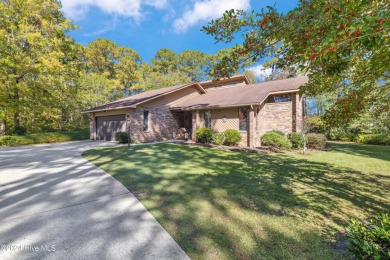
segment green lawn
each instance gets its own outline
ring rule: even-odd
[[[267,258],[278,259],[330,259],[344,257],[345,241],[345,233],[347,222],[351,217],[366,218],[383,211],[390,211],[390,147],[353,144],[331,143],[329,151],[315,152],[305,155],[295,153],[283,154],[251,154],[218,150],[209,148],[164,144],[145,146],[98,148],[84,153],[84,157],[111,174],[135,194],[139,196],[142,203],[175,239],[192,259],[215,259],[228,258],[251,259]]]

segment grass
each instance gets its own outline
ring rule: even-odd
[[[383,211],[390,211],[390,147],[354,144],[331,143],[329,151],[315,152],[305,155],[295,153],[287,154],[251,154],[225,151],[201,147],[191,147],[172,144],[163,144],[148,146],[119,147],[97,148],[84,153],[84,157],[114,176],[139,198],[142,203],[173,237],[192,259],[263,259],[331,259],[349,257],[345,252],[344,235],[348,220],[352,217],[363,219]]]
[[[10,146],[27,145],[45,143],[64,142],[69,141],[84,140],[89,139],[89,129],[81,129],[83,130],[67,131],[51,132],[47,132],[25,135],[27,136],[0,136],[0,146]]]

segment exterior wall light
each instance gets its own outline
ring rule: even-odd
[[[223,122],[226,123],[227,122],[227,118],[225,114],[223,117]]]

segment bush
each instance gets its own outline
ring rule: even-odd
[[[270,132],[278,134],[284,137],[285,135],[282,131],[276,130],[271,130],[273,131],[268,131]]]
[[[343,127],[337,127],[339,128],[335,128],[331,129],[328,136],[330,140],[335,140],[347,142],[352,142],[356,141],[357,135],[359,134],[357,134],[359,130],[355,128]]]
[[[283,149],[289,149],[291,148],[291,144],[286,138],[286,137],[279,134],[274,131],[270,131],[261,136],[261,144],[265,146],[269,146],[278,148]]]
[[[17,126],[19,127],[15,127],[13,130],[13,134],[16,135],[22,136],[26,135],[27,131],[27,128],[22,126]]]
[[[207,128],[203,127],[196,130],[196,134],[198,141],[198,142],[205,143],[210,143],[212,140],[213,135],[213,131],[209,128]]]
[[[120,143],[128,143],[129,137],[128,133],[126,132],[116,132],[115,135],[115,140],[119,142]]]
[[[213,133],[212,138],[213,143],[217,145],[222,145],[224,143],[225,139],[225,135],[222,133]]]
[[[303,134],[295,132],[288,134],[288,139],[290,140],[292,147],[293,148],[297,149],[298,148],[303,148],[304,144],[304,138]]]
[[[225,139],[225,143],[230,146],[232,146],[236,145],[241,141],[242,137],[239,131],[232,129],[226,129],[224,133]]]
[[[317,116],[308,116],[305,121],[305,128],[307,132],[314,133],[325,133],[326,131],[326,126],[324,122],[321,117]]]
[[[327,140],[324,134],[314,133],[309,133],[306,135],[307,147],[308,148],[320,150],[325,149]]]
[[[4,136],[0,137],[0,146],[16,146],[18,143],[17,139],[15,137],[11,136]]]
[[[80,140],[85,140],[89,139],[89,129],[81,129],[83,130],[73,131],[51,132],[31,134],[24,136],[4,136],[0,137],[0,146],[8,146],[25,145],[45,143],[62,142]]]
[[[382,134],[367,134],[363,135],[358,135],[355,142],[367,144],[382,145],[390,145],[390,135]]]
[[[352,219],[349,224],[349,230],[348,234],[349,242],[348,250],[358,259],[390,259],[390,217],[387,213],[383,213],[365,223],[363,223],[355,219]]]

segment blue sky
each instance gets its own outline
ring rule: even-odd
[[[192,0],[77,0],[62,0],[63,10],[66,17],[70,18],[79,29],[70,33],[70,36],[74,37],[78,43],[87,44],[97,38],[107,38],[121,45],[132,48],[138,52],[144,61],[149,62],[160,48],[168,48],[178,53],[188,49],[196,49],[206,53],[215,53],[219,50],[230,46],[222,44],[214,44],[214,38],[199,30],[209,21],[219,17],[227,9],[259,10],[268,5],[275,6],[280,12],[286,12],[296,7],[297,1],[292,0]]]

